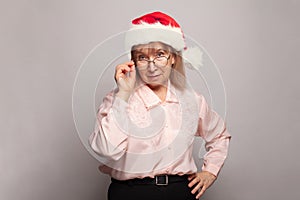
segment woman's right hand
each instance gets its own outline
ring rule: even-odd
[[[115,77],[114,77],[117,84],[119,90],[118,91],[116,95],[126,101],[127,101],[134,89],[136,80],[136,73],[135,66],[133,61],[129,61],[131,62],[128,62],[118,65],[115,70]]]

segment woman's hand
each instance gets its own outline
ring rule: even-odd
[[[129,97],[133,91],[135,86],[136,78],[136,72],[135,68],[134,63],[135,62],[131,61],[129,62],[128,62],[118,65],[115,70],[115,77],[114,77],[117,84],[119,90],[116,95],[126,101],[127,101]]]
[[[216,176],[211,173],[206,171],[201,171],[203,172],[200,172],[193,174],[188,177],[189,182],[188,186],[191,188],[192,187],[194,187],[191,192],[194,194],[198,191],[200,191],[199,192],[196,197],[196,199],[199,199],[209,187],[213,184],[216,179]]]

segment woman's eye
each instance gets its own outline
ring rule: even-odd
[[[142,61],[140,60],[146,60],[146,57],[142,55],[140,55],[139,57],[138,55],[138,60]]]
[[[156,56],[159,57],[165,56],[164,52],[158,52]]]

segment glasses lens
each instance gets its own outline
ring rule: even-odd
[[[161,56],[163,57],[158,57],[153,60],[154,64],[158,67],[165,67],[167,64],[167,59],[168,61],[167,57]]]
[[[147,67],[148,63],[148,61],[146,60],[138,60],[138,66],[145,67]]]

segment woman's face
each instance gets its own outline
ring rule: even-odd
[[[172,65],[175,61],[174,57],[170,51],[170,47],[159,42],[153,42],[148,44],[142,45],[137,45],[134,50],[133,58],[137,66],[136,67],[140,76],[141,80],[151,87],[157,87],[167,85],[167,82],[171,73]]]

